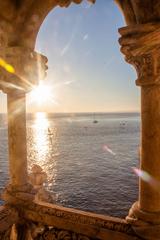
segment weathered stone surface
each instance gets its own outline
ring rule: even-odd
[[[42,239],[71,240],[92,240],[98,239],[105,240],[109,239],[116,240],[138,240],[131,228],[131,225],[124,220],[96,214],[90,213],[85,212],[73,209],[66,208],[51,204],[43,203],[35,203],[18,198],[13,196],[14,201],[10,202],[18,211],[21,218],[19,223],[20,225],[16,224],[12,230],[12,235],[18,234],[19,236],[23,235],[22,239],[26,236],[32,236],[33,239]],[[12,223],[17,223],[18,220],[11,214],[8,216],[12,216],[12,220],[7,219]]]
[[[158,240],[160,236],[160,191],[147,183],[140,180],[140,191],[138,204],[133,205],[127,218],[128,223],[122,220],[83,212],[45,204],[35,203],[31,203],[35,197],[35,192],[27,186],[28,181],[26,151],[25,100],[25,92],[30,91],[37,82],[37,70],[39,71],[36,65],[40,57],[41,69],[41,78],[43,78],[46,68],[47,58],[34,52],[35,41],[40,27],[45,17],[55,6],[68,7],[71,2],[79,3],[83,2],[80,0],[6,0],[0,2],[0,59],[1,63],[0,72],[1,77],[0,84],[0,88],[8,94],[8,105],[9,147],[10,169],[12,186],[6,190],[4,195],[7,202],[15,206],[26,220],[47,225],[40,234],[40,239],[86,239],[117,239],[121,240],[130,239],[136,239],[135,234],[146,239],[153,239]],[[142,87],[141,94],[142,119],[141,156],[141,168],[151,174],[156,181],[160,181],[159,167],[160,165],[160,130],[159,126],[160,120],[160,29],[160,0],[116,0],[124,14],[128,27],[120,29],[121,36],[120,43],[122,47],[121,50],[126,56],[126,61],[134,66],[137,72],[138,77],[136,84]],[[31,175],[31,182],[37,186],[42,186],[46,176],[40,169]],[[0,235],[0,239],[7,239],[10,233],[10,228]],[[45,199],[45,193],[42,187],[40,195],[37,199]],[[2,227],[11,225],[5,223],[2,219]]]
[[[24,0],[18,1],[18,2],[9,0],[5,0],[5,4],[1,0],[0,7],[0,14],[1,18],[2,18],[8,22],[9,22],[12,27],[12,30],[8,36],[8,45],[11,46],[17,46],[17,45],[31,48],[33,50],[35,45],[35,41],[40,27],[43,21],[49,12],[56,6],[67,7],[73,2],[78,4],[82,2],[82,0],[28,0]],[[89,2],[95,2],[95,0],[89,0]]]
[[[159,167],[160,165],[160,127],[159,129],[160,118],[160,51],[160,1],[156,0],[145,0],[147,1],[139,0],[115,0],[120,6],[124,14],[128,26],[119,30],[122,37],[120,38],[121,50],[125,57],[126,61],[135,67],[138,77],[136,84],[141,87],[141,145],[140,168],[148,173],[156,183],[160,181]],[[133,205],[126,220],[132,225],[137,235],[145,239],[154,239],[152,240],[160,239],[160,224],[159,220],[160,216],[160,197],[159,184],[154,186],[149,182],[140,179],[139,190],[139,202]]]
[[[119,40],[120,43],[122,47],[121,48],[122,53],[125,54],[125,59],[126,61],[134,66],[137,72],[138,78],[136,82],[136,84],[140,86],[159,85],[160,83],[160,76],[159,78],[160,72],[160,53],[159,49],[160,43],[159,38],[160,30],[156,30],[160,28],[160,23],[148,23],[150,24],[146,24],[126,27],[121,29],[119,29],[119,31],[122,36]]]
[[[17,205],[22,203],[24,204],[28,204],[28,202],[30,202],[34,200],[36,192],[37,192],[33,187],[33,186],[29,184],[21,185],[14,185],[12,184],[7,186],[2,194],[2,199],[7,203],[13,205]]]
[[[36,187],[40,187],[44,185],[43,184],[47,181],[47,175],[39,165],[35,164],[32,166],[31,173],[29,175],[29,179],[32,185]]]
[[[147,240],[156,240],[159,238],[160,234],[160,212],[148,212],[141,210],[139,205],[137,201],[132,207],[129,212],[129,214],[126,218],[127,222],[131,224],[135,232],[138,236],[142,237]]]
[[[18,212],[15,209],[8,206],[0,206],[0,240],[13,240],[10,238],[12,227],[13,224],[18,222],[19,220]]]
[[[29,204],[25,207],[26,208],[22,207],[21,212],[26,220],[27,221],[36,222],[42,225],[46,225],[51,227],[51,229],[54,228],[68,232],[68,234],[71,234],[70,237],[72,236],[72,232],[77,234],[84,235],[90,239],[94,238],[103,239],[125,239],[138,239],[134,235],[134,233],[131,228],[131,225],[126,223],[126,221],[121,219],[90,213],[85,212],[73,209],[66,208],[51,204],[44,203],[37,202],[39,203],[33,203]],[[52,235],[52,231],[49,233],[47,228],[46,233]],[[46,238],[41,238],[44,239]]]
[[[34,175],[35,174],[43,172],[43,169],[41,168],[42,167],[36,164],[34,164],[31,169],[31,171]]]
[[[43,185],[47,180],[47,175],[39,165],[35,164],[32,166],[31,173],[29,175],[29,181],[37,191],[36,195],[35,196],[35,200],[40,201],[38,200],[43,201],[53,203],[53,198],[50,192],[45,189]]]
[[[136,84],[142,87],[141,92],[141,113],[142,121],[141,132],[142,130],[141,139],[141,169],[149,173],[156,181],[160,181],[160,177],[158,168],[156,167],[160,165],[159,157],[160,155],[160,130],[159,126],[160,118],[160,63],[160,53],[159,49],[160,45],[160,41],[157,36],[160,23],[151,23],[149,24],[144,24],[144,28],[140,25],[133,26],[120,29],[119,32],[123,35],[119,42],[122,46],[121,51],[126,55],[126,61],[133,65],[136,69],[138,77]],[[152,185],[140,179],[140,194],[139,198],[140,202],[140,208],[145,211],[150,212],[160,212],[160,201],[157,200],[160,199],[160,191],[152,186]],[[150,39],[150,43],[147,43],[145,47],[142,43],[147,39]]]
[[[47,61],[46,57],[31,50],[23,47],[8,47],[0,49],[0,59],[4,59],[2,60],[6,63],[5,65],[0,67],[0,73],[1,77],[0,82],[0,89],[4,91],[5,93],[9,93],[12,91],[22,91],[26,92],[30,91],[38,84],[39,80],[44,78],[46,74],[47,67],[46,65]],[[14,72],[9,72],[4,66],[8,64],[12,67]]]
[[[115,0],[115,1],[120,7],[124,15],[127,25],[144,24],[150,22],[159,22],[160,20],[160,4],[159,0]]]
[[[11,181],[13,185],[23,185],[27,184],[28,177],[27,174],[27,159],[26,138],[26,108],[25,95],[22,91],[20,93],[16,91],[15,93],[8,94],[7,98],[8,112],[8,130],[9,152],[9,165]]]
[[[11,239],[10,235],[11,237],[11,229],[7,229],[9,230],[4,231],[6,232],[0,233],[0,240],[13,240],[15,239]]]
[[[33,239],[37,240],[39,239],[44,240],[48,240],[50,239],[59,240],[63,239],[61,240],[98,240],[95,238],[91,238],[84,235],[74,233],[74,232],[62,230],[54,228],[46,228],[42,234],[38,234],[36,238]]]

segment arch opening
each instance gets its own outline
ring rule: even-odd
[[[137,189],[137,180],[133,173],[131,168],[137,165],[138,156],[139,134],[139,116],[134,112],[139,110],[138,104],[134,105],[135,101],[138,96],[137,91],[133,92],[135,75],[131,71],[129,66],[127,67],[119,52],[117,28],[124,24],[116,6],[111,3],[104,8],[97,4],[97,7],[89,8],[84,4],[78,7],[71,6],[70,8],[64,10],[56,8],[46,18],[40,30],[36,44],[36,50],[47,56],[49,60],[49,68],[46,83],[52,87],[54,92],[54,97],[49,104],[47,103],[42,106],[33,105],[28,107],[28,111],[35,113],[36,109],[40,112],[48,112],[42,122],[47,120],[46,126],[39,129],[40,138],[45,140],[41,142],[41,146],[46,147],[45,154],[42,153],[40,162],[36,162],[36,157],[38,160],[38,151],[30,147],[38,144],[33,140],[34,130],[32,127],[36,122],[35,118],[31,118],[28,122],[28,138],[29,144],[28,159],[31,165],[32,161],[39,164],[47,170],[50,177],[50,181],[47,186],[53,193],[57,203],[70,207],[74,207],[99,213],[117,216],[118,211],[120,216],[125,216],[131,204],[138,196],[134,194]],[[92,120],[96,117],[98,123],[94,125]],[[106,111],[110,113],[104,114],[101,113]],[[114,19],[112,13],[117,15]],[[110,28],[110,20],[112,23],[112,28]],[[130,193],[126,200],[126,194]],[[101,19],[96,22],[94,19]],[[127,96],[123,96],[125,91]]]

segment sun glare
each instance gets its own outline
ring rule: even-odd
[[[37,87],[34,87],[36,88],[32,90],[31,94],[31,98],[33,102],[35,102],[40,105],[50,100],[52,96],[51,95],[51,89],[50,87],[46,85],[41,81]]]

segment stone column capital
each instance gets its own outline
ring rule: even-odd
[[[119,32],[121,35],[121,39],[120,37],[119,42],[121,46],[121,52],[125,55],[125,59],[128,63],[132,64],[135,68],[138,76],[138,78],[136,81],[136,85],[140,86],[159,85],[160,83],[160,27],[160,23],[148,23],[146,24],[138,24],[121,28],[120,27]]]
[[[4,91],[5,93],[9,93],[13,91],[17,91],[28,92],[33,89],[34,86],[38,84],[39,79],[43,79],[45,76],[47,68],[47,57],[32,50],[24,47],[19,46],[15,46],[13,47],[6,47],[0,48],[0,90]]]

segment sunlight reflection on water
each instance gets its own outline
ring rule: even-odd
[[[133,167],[138,167],[138,161],[137,150],[139,146],[139,118],[132,116],[111,116],[107,114],[103,115],[97,115],[98,120],[98,124],[93,124],[93,115],[71,116],[62,115],[64,116],[51,115],[43,113],[38,113],[28,118],[27,127],[28,161],[29,169],[35,164],[40,165],[47,174],[49,180],[46,186],[53,194],[54,202],[62,205],[66,207],[71,207],[103,214],[109,214],[113,216],[126,216],[131,205],[137,199],[138,187],[138,180],[133,171]],[[125,120],[125,126],[121,125]]]
[[[37,112],[35,116],[34,130],[34,134],[33,136],[35,144],[35,149],[37,153],[37,156],[38,164],[42,165],[46,164],[45,163],[46,156],[49,151],[48,136],[49,122],[47,118],[45,113],[41,112]]]
[[[37,164],[40,165],[47,174],[48,178],[48,187],[50,186],[50,182],[52,182],[52,186],[54,184],[56,176],[57,169],[56,168],[56,159],[52,157],[57,154],[58,155],[55,142],[56,142],[56,128],[53,127],[53,120],[52,123],[52,130],[50,127],[50,123],[45,112],[37,112],[35,115],[34,121],[32,127],[33,134],[32,135],[32,146],[33,158],[30,163],[30,168],[33,164]],[[53,152],[57,152],[54,155]]]

